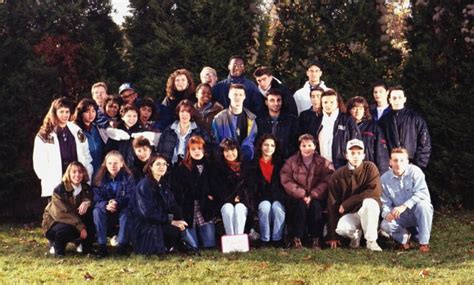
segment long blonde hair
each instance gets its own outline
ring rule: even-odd
[[[62,177],[62,181],[65,185],[67,190],[72,188],[72,184],[70,174],[72,170],[73,167],[78,167],[81,171],[83,174],[83,178],[81,182],[86,182],[89,180],[89,176],[87,170],[83,164],[82,163],[77,161],[72,161],[67,167]]]
[[[132,175],[132,172],[126,164],[124,159],[122,155],[119,151],[115,150],[110,150],[112,151],[108,152],[104,159],[104,160],[101,165],[97,172],[97,173],[94,179],[94,185],[98,187],[100,187],[102,181],[104,177],[108,171],[106,165],[108,159],[112,157],[116,157],[120,159],[123,163],[121,170],[124,170],[128,175]]]
[[[73,104],[69,98],[65,97],[55,99],[52,103],[47,113],[39,130],[39,135],[44,138],[46,138],[54,131],[58,124],[57,110],[64,107],[69,109],[72,116]]]

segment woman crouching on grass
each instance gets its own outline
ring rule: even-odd
[[[210,180],[211,179],[209,162],[205,156],[205,141],[199,136],[192,136],[189,140],[187,147],[185,158],[175,170],[173,174],[172,188],[176,196],[176,201],[182,209],[184,218],[189,226],[186,233],[185,239],[193,249],[197,249],[198,247],[207,248],[215,247],[215,228],[213,220],[217,215],[217,208],[214,197],[211,195]]]
[[[130,206],[131,230],[132,243],[135,253],[148,255],[159,254],[172,251],[177,246],[180,239],[180,232],[184,232],[188,225],[182,218],[181,210],[175,201],[174,196],[170,189],[169,176],[166,175],[169,165],[165,156],[158,154],[152,154],[149,159],[144,169],[145,177],[139,182],[131,200]]]
[[[128,245],[127,227],[128,211],[128,204],[135,185],[132,173],[125,163],[122,155],[117,151],[113,150],[108,153],[99,169],[94,181],[95,188],[93,188],[95,205],[93,212],[94,223],[96,227],[97,235],[97,241],[99,245],[98,257],[104,257],[108,255],[106,244],[108,231],[116,228],[117,224],[119,225],[118,230],[118,253],[122,255],[127,253],[126,249]]]
[[[283,164],[276,151],[278,149],[276,136],[269,134],[264,134],[257,143],[256,148],[256,156],[244,169],[245,185],[245,189],[252,197],[253,204],[258,210],[258,217],[260,229],[261,247],[269,246],[271,241],[275,247],[283,247],[282,237],[285,224],[285,203],[287,196],[280,182],[280,170]]]
[[[94,236],[91,210],[92,196],[92,192],[87,182],[89,180],[86,168],[79,162],[73,162],[68,165],[62,178],[62,182],[54,190],[51,200],[46,207],[43,216],[42,227],[46,237],[53,246],[53,250],[49,250],[57,256],[64,256],[67,243],[81,239],[82,253],[88,253]]]

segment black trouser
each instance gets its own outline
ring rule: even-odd
[[[162,226],[163,235],[164,243],[166,248],[169,249],[173,247],[176,249],[177,244],[178,246],[178,242],[180,239],[180,232],[179,228],[172,225],[167,224]]]
[[[291,237],[296,237],[301,238],[305,237],[305,233],[308,232],[309,236],[315,238],[322,238],[323,234],[324,223],[323,216],[323,201],[316,199],[311,200],[309,207],[306,204],[302,199],[291,199],[288,204],[289,224],[288,223],[289,233]]]
[[[45,234],[46,238],[52,243],[54,244],[55,253],[59,255],[64,255],[66,246],[68,242],[73,242],[77,241],[80,237],[80,233],[77,228],[71,225],[63,223],[56,222]],[[89,210],[82,218],[82,222],[86,225],[87,237],[85,240],[80,240],[83,248],[83,253],[88,253],[94,240],[94,228],[92,220],[91,212]]]
[[[73,226],[68,224],[60,223],[56,223],[46,232],[46,236],[54,245],[55,253],[59,255],[64,255],[66,246],[68,242],[74,241],[80,237],[80,234],[77,229]]]

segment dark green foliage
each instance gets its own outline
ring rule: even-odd
[[[347,98],[357,95],[365,95],[370,93],[371,85],[383,79],[391,80],[388,75],[390,69],[394,70],[400,62],[399,54],[390,49],[386,51],[382,50],[380,26],[377,22],[380,15],[376,7],[375,1],[311,1],[287,1],[291,4],[279,4],[280,26],[274,39],[275,50],[272,65],[287,83],[294,89],[300,88],[307,79],[305,74],[307,64],[314,60],[320,61],[323,65],[323,79],[328,86],[336,89]]]
[[[227,70],[228,58],[235,53],[245,55],[252,42],[252,28],[255,15],[253,11],[257,1],[248,0],[242,1],[219,1],[215,0],[199,1],[183,1],[131,0],[130,4],[132,9],[133,16],[127,19],[125,26],[125,32],[131,46],[128,58],[132,65],[131,71],[132,75],[131,80],[136,83],[142,94],[162,99],[165,93],[166,81],[170,73],[179,68],[186,68],[193,73],[195,81],[199,81],[199,73],[203,66],[212,66],[220,73],[220,77],[227,76]]]
[[[0,75],[3,81],[0,85],[1,115],[0,131],[3,135],[0,145],[0,206],[4,215],[20,210],[22,215],[27,216],[40,195],[39,183],[32,169],[31,159],[34,137],[53,98],[60,96],[67,96],[77,100],[90,94],[90,87],[95,81],[104,80],[116,86],[127,69],[121,61],[119,51],[122,44],[122,35],[109,16],[111,7],[109,1],[84,0],[80,1],[50,1],[19,0],[0,5]]]
[[[474,72],[473,42],[472,35],[474,17],[468,13],[467,5],[473,1],[413,1],[413,16],[408,40],[412,51],[404,73],[403,83],[406,89],[408,99],[424,116],[428,122],[432,138],[433,146],[432,155],[426,176],[430,182],[430,189],[438,199],[437,203],[441,205],[454,204],[466,207],[474,207],[472,192],[474,186],[473,173],[474,148],[472,143],[474,130],[471,113],[474,108],[474,97],[472,76]]]

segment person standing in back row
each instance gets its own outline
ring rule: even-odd
[[[407,150],[410,162],[418,166],[423,169],[427,167],[429,161],[431,150],[431,142],[427,124],[425,120],[417,113],[410,109],[405,107],[406,99],[404,91],[401,86],[390,87],[389,96],[389,100],[393,111],[383,116],[379,122],[381,126],[387,141],[387,145],[390,153],[395,148],[403,147]]]
[[[321,63],[317,62],[312,62],[308,65],[306,73],[308,80],[303,87],[296,91],[293,96],[297,106],[298,115],[302,112],[308,109],[312,106],[310,98],[310,93],[313,88],[319,87],[324,90],[328,89],[325,84],[321,79],[322,73],[323,75]]]

